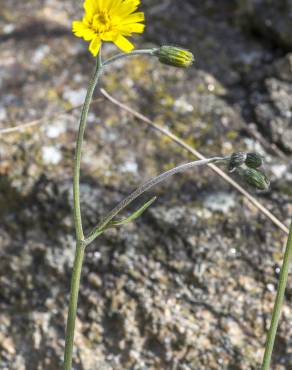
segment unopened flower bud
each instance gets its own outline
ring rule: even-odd
[[[247,167],[256,169],[257,168],[261,167],[263,163],[263,159],[262,156],[257,153],[248,153],[246,159],[245,163]]]
[[[242,166],[245,162],[247,158],[247,154],[244,152],[236,152],[231,155],[228,167],[229,172],[232,172],[236,169]]]
[[[191,66],[193,64],[194,60],[194,55],[189,51],[185,49],[177,47],[171,46],[163,46],[161,47],[155,51],[155,54],[158,58],[161,63],[180,68],[187,68]]]
[[[243,176],[244,180],[250,185],[260,190],[266,191],[268,190],[270,186],[270,182],[266,175],[260,171],[255,169],[248,168],[246,169],[241,169],[239,173]]]

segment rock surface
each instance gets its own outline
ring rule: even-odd
[[[283,48],[291,50],[292,48],[292,4],[291,0],[238,0],[241,11],[248,16],[250,22],[250,26],[264,37]]]
[[[277,284],[285,235],[209,169],[201,168],[176,177],[152,191],[159,199],[137,222],[108,232],[89,248],[86,256],[81,287],[74,357],[74,370],[159,370],[250,370],[259,368]],[[77,1],[29,0],[25,2],[10,0],[1,5],[0,32],[0,129],[43,117],[49,117],[27,131],[0,136],[0,370],[56,370],[61,368],[71,269],[74,255],[74,231],[72,217],[72,164],[79,109],[55,116],[82,101],[93,61],[82,41],[71,36],[70,21],[82,13]],[[175,70],[158,64],[154,59],[136,58],[118,63],[104,74],[103,86],[121,100],[168,127],[206,155],[225,155],[240,150],[258,150],[265,156],[267,172],[273,181],[270,193],[253,193],[267,208],[288,225],[292,215],[291,112],[291,55],[282,41],[275,49],[275,37],[267,33],[264,41],[241,27],[242,10],[236,1],[164,1],[144,0],[148,26],[144,36],[135,42],[141,47],[172,43],[187,47],[196,53],[196,65],[188,71]],[[188,155],[172,143],[147,128],[97,94],[98,102],[91,108],[82,165],[82,209],[87,230],[140,182],[189,159]],[[291,319],[292,281],[290,277],[273,363],[273,370],[286,370],[292,367]],[[106,56],[116,50],[108,44],[104,51]],[[135,208],[153,194],[149,194],[134,204]],[[265,1],[251,2],[261,7]]]

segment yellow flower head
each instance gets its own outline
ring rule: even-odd
[[[85,0],[84,3],[85,14],[82,21],[74,21],[72,24],[72,30],[76,37],[81,37],[86,41],[91,41],[89,47],[90,52],[95,56],[98,54],[102,41],[111,41],[124,52],[129,52],[133,50],[135,46],[124,36],[130,36],[134,33],[142,33],[145,27],[143,23],[144,19],[144,12],[136,12],[141,0]]]

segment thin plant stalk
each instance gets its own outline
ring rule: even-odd
[[[74,215],[76,235],[77,241],[83,240],[84,238],[82,223],[81,211],[80,202],[80,172],[81,162],[82,148],[86,126],[88,114],[94,91],[97,84],[100,76],[102,72],[102,67],[101,54],[100,52],[96,60],[96,64],[93,75],[89,83],[87,93],[84,104],[82,110],[76,146],[74,166],[74,180],[73,184],[74,206]]]
[[[289,266],[292,259],[292,224],[291,222],[290,230],[285,252],[284,257],[283,263],[280,275],[279,284],[275,304],[273,310],[271,323],[266,343],[264,356],[262,365],[261,370],[269,370],[270,368],[273,350],[281,313],[285,295],[289,272]]]
[[[66,330],[64,361],[63,370],[71,370],[74,339],[75,326],[77,311],[77,307],[80,283],[81,274],[85,250],[86,245],[84,241],[84,235],[83,231],[80,201],[80,171],[82,147],[88,114],[94,91],[102,71],[102,67],[101,54],[99,53],[93,75],[90,81],[82,111],[79,128],[77,139],[74,167],[74,181],[73,185],[74,203],[74,216],[76,235],[77,240],[76,245],[74,264],[71,281],[71,286],[69,308]]]
[[[77,312],[78,297],[79,293],[80,284],[80,280],[82,269],[85,251],[85,247],[86,247],[83,243],[79,242],[76,246],[75,256],[73,269],[72,273],[71,288],[69,308],[67,323],[66,334],[65,350],[64,355],[64,370],[71,370],[72,365],[72,361],[74,340],[75,327]]]
[[[103,62],[103,66],[107,66],[119,60],[126,58],[141,55],[139,56],[144,55],[153,56],[158,49],[157,48],[154,48],[150,49],[145,49],[135,50],[129,53],[124,53],[118,54],[108,59]]]

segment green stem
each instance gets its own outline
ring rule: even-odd
[[[271,362],[272,354],[273,350],[279,322],[285,294],[289,272],[289,265],[292,258],[292,224],[291,222],[290,231],[285,252],[282,269],[281,270],[279,284],[275,303],[272,315],[271,325],[268,334],[263,361],[262,365],[261,370],[269,370]]]
[[[69,309],[67,321],[64,362],[63,370],[71,370],[72,364],[72,359],[74,340],[75,325],[77,312],[77,307],[80,283],[81,274],[86,244],[84,240],[80,202],[80,171],[82,147],[88,114],[94,91],[102,71],[101,53],[99,53],[93,75],[90,81],[82,111],[77,139],[74,166],[74,181],[73,185],[74,207],[74,216],[77,244],[76,242],[76,247],[73,271],[72,273]]]
[[[74,215],[76,235],[77,240],[83,240],[84,236],[82,224],[81,210],[80,203],[80,173],[81,159],[82,147],[84,138],[84,134],[86,126],[87,118],[94,91],[102,71],[101,53],[97,56],[96,64],[93,75],[90,81],[87,92],[81,115],[79,129],[76,146],[74,166],[74,181],[73,186],[74,208]]]
[[[65,350],[64,359],[64,370],[71,370],[72,364],[72,359],[74,339],[75,325],[77,312],[78,294],[79,294],[80,280],[85,250],[86,246],[81,242],[77,242],[75,256],[74,264],[71,283],[71,289],[70,296],[69,309],[67,321],[66,336]]]
[[[124,53],[118,54],[104,61],[103,65],[106,66],[115,62],[121,59],[139,55],[148,55],[153,56],[155,52],[155,51],[159,50],[157,48],[154,48],[150,49],[146,49],[136,50],[129,53]]]

